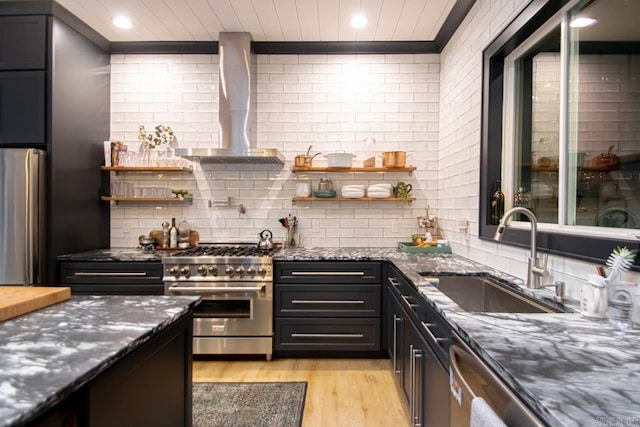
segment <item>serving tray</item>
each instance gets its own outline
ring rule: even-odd
[[[448,254],[452,253],[451,246],[439,247],[432,246],[426,247],[420,246],[416,246],[411,242],[398,242],[398,250],[408,253],[443,253]]]

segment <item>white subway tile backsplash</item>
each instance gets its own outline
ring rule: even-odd
[[[282,238],[285,234],[276,219],[291,213],[299,217],[305,245],[342,246],[396,246],[398,241],[407,240],[415,227],[415,216],[422,214],[422,205],[436,196],[420,190],[419,173],[408,177],[404,174],[292,174],[289,169],[292,159],[313,144],[312,153],[342,150],[357,153],[356,163],[379,152],[407,144],[405,149],[420,154],[409,161],[426,168],[428,159],[437,158],[438,144],[437,130],[426,125],[439,119],[439,55],[258,55],[257,146],[280,148],[289,162],[281,168],[270,165],[195,165],[194,174],[164,175],[160,182],[172,188],[188,188],[194,195],[194,204],[179,207],[127,206],[116,205],[112,209],[112,246],[134,246],[138,235],[147,233],[167,218],[187,216],[203,238],[255,238],[261,229],[269,228]],[[178,136],[179,145],[187,147],[217,146],[218,55],[117,55],[112,57],[112,137],[124,135],[129,146],[136,146],[137,126],[142,122],[149,128],[159,122],[171,125]],[[297,181],[309,179],[314,189],[321,176],[332,176],[336,187],[345,183],[395,182],[402,180],[414,183],[417,208],[399,207],[394,202],[320,202],[291,204]],[[208,208],[209,200],[222,200],[234,196],[234,201],[247,207],[248,212],[240,218],[235,208]],[[145,182],[158,185],[155,177],[119,177],[141,185]],[[370,148],[359,143],[367,136],[374,136],[378,141]],[[427,188],[437,188],[435,176],[430,172]],[[398,220],[399,233],[389,233],[393,220]],[[319,155],[313,163],[326,164],[326,159]],[[319,227],[318,233],[311,230],[314,220]],[[424,97],[422,91],[433,93],[431,97]]]

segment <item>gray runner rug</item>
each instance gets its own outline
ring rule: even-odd
[[[209,383],[193,382],[193,427],[301,427],[307,384],[306,382],[281,382]]]

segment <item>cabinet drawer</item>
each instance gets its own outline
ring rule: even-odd
[[[381,286],[377,285],[354,285],[350,286],[330,285],[275,285],[275,316],[285,317],[380,317]]]
[[[46,69],[46,37],[47,33],[46,20],[46,16],[6,16],[0,18],[0,70],[21,70]]]
[[[333,351],[379,351],[380,322],[379,318],[372,319],[368,318],[349,318],[337,319],[315,318],[308,319],[294,318],[275,318],[275,350],[301,351],[308,350]]]
[[[274,279],[276,283],[308,283],[351,284],[381,283],[381,262],[330,261],[315,261],[311,262],[305,261],[300,262],[276,262],[274,265]]]
[[[165,292],[162,280],[162,264],[158,262],[64,262],[59,263],[60,268],[59,283],[71,287],[72,294],[150,294],[161,295]]]

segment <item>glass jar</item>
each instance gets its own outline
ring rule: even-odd
[[[188,221],[184,217],[180,223],[179,222],[178,229],[178,248],[190,248],[190,239],[191,227]]]
[[[318,184],[318,190],[321,191],[328,191],[333,190],[333,186],[331,178],[320,178],[320,180]]]
[[[632,316],[634,308],[634,296],[636,292],[637,283],[620,281],[611,286],[609,291],[607,317],[609,322],[615,330],[626,331],[631,330],[633,326],[632,321]]]

